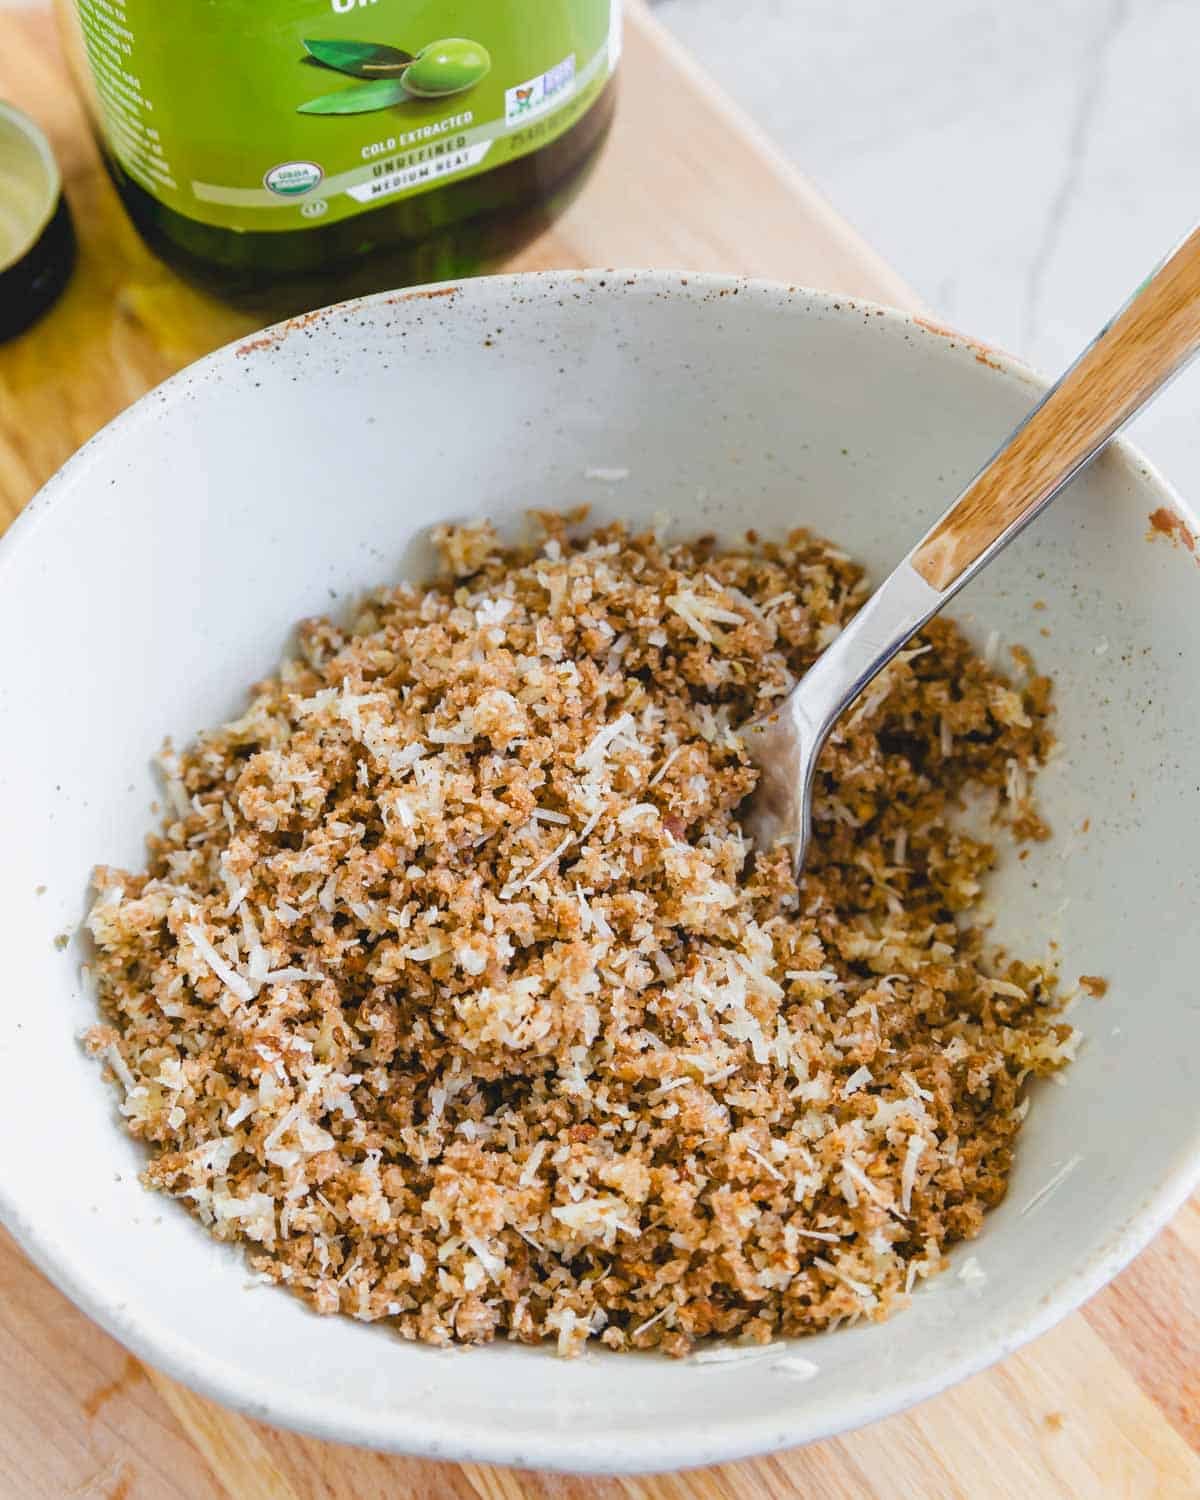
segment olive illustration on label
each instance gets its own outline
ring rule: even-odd
[[[490,55],[483,45],[466,38],[445,38],[425,45],[415,55],[387,44],[338,40],[304,39],[305,61],[362,80],[353,86],[306,101],[298,107],[298,112],[316,115],[346,115],[373,112],[412,100],[440,99],[464,92],[479,83],[491,69]]]
[[[420,51],[402,75],[402,82],[409,93],[419,98],[437,98],[465,91],[481,81],[490,70],[491,60],[488,51],[478,43],[464,38],[447,38],[429,44]]]

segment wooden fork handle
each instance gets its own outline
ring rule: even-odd
[[[1198,227],[1150,276],[1068,370],[909,557],[913,567],[936,591],[945,592],[970,568],[1033,516],[1200,348],[1200,231]]]

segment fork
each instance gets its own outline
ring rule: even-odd
[[[836,721],[912,636],[1014,539],[1097,453],[1200,350],[1200,226],[1156,268],[1019,425],[945,513],[889,575],[782,702],[741,729],[743,744],[761,773],[742,820],[760,850],[782,840],[791,846],[798,878],[811,836],[813,786],[818,757]]]

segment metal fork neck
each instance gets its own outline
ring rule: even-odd
[[[940,608],[945,596],[928,585],[905,559],[868,600],[850,622],[808,670],[782,707],[814,748],[824,741],[837,718],[915,633]]]

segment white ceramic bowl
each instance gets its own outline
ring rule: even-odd
[[[42,1269],[111,1333],[156,1366],[255,1417],[340,1440],[422,1455],[585,1470],[642,1470],[712,1462],[814,1439],[893,1412],[988,1364],[1048,1327],[1114,1275],[1196,1184],[1200,1159],[1199,715],[1196,693],[1200,571],[1186,547],[1146,542],[1150,512],[1179,503],[1131,450],[1111,451],[956,604],[975,636],[1027,642],[1057,678],[1063,757],[1042,779],[1042,800],[1058,836],[1021,864],[1008,859],[994,885],[1000,932],[1038,954],[1056,939],[1065,975],[1106,974],[1112,992],[1078,1012],[1088,1040],[1064,1087],[1038,1088],[1007,1197],[971,1248],[988,1279],[970,1286],[950,1270],[893,1320],[804,1342],[821,1373],[801,1384],[763,1363],[699,1365],[600,1352],[573,1363],[509,1345],[453,1354],[407,1345],[379,1328],[315,1316],[275,1289],[251,1289],[240,1254],[214,1245],[182,1208],[139,1187],[140,1151],[121,1129],[110,1093],[75,1041],[93,1012],[80,983],[81,936],[59,953],[53,936],[80,923],[93,862],[138,863],[156,789],[148,762],[166,734],[181,739],[237,710],[244,685],[273,668],[298,617],[334,608],[368,584],[427,568],[423,531],[438,520],[590,501],[601,516],[672,512],[681,531],[770,532],[809,523],[882,570],[901,554],[1036,397],[1039,381],[1019,366],[882,309],[781,286],[691,275],[609,272],[494,279],[340,306],[213,355],[150,394],[91,441],[32,503],[0,547],[0,871],[5,1007],[0,1045],[0,1210]],[[1022,1209],[1076,1155],[1075,1169],[1029,1213]],[[584,477],[593,468],[629,470],[620,482]]]

